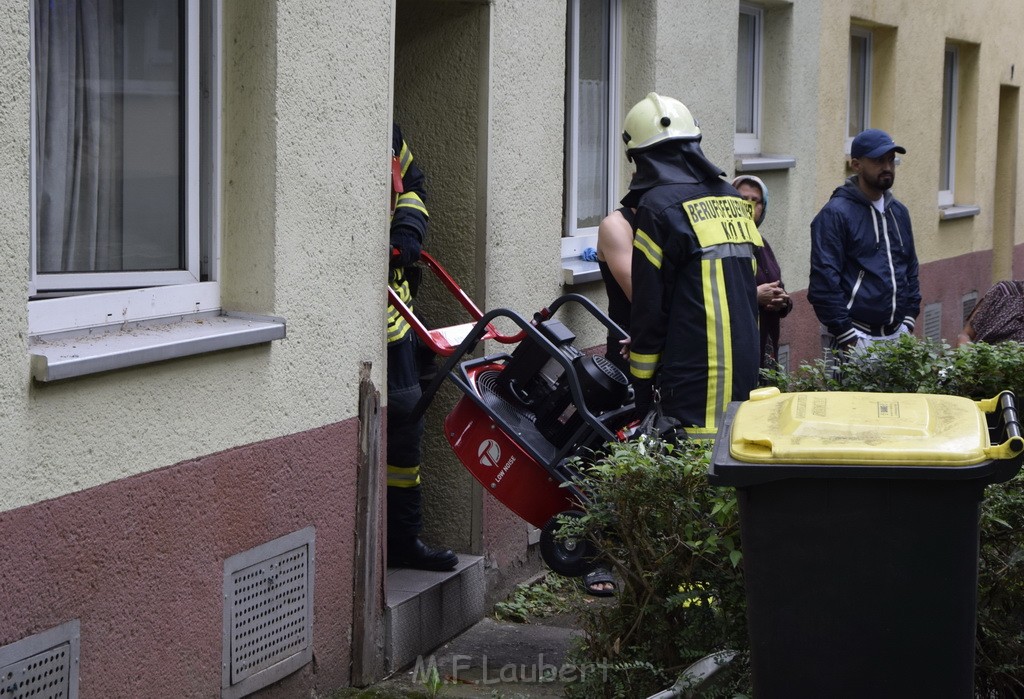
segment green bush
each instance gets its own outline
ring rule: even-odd
[[[980,549],[976,649],[975,690],[978,697],[1024,697],[1024,476],[1020,474],[1006,483],[989,486],[981,508]]]
[[[585,485],[595,496],[584,518],[566,523],[567,533],[590,536],[609,559],[621,583],[616,605],[589,608],[583,615],[584,636],[572,653],[577,663],[608,662],[608,672],[567,688],[571,697],[644,697],[670,686],[685,667],[705,655],[728,648],[747,652],[745,605],[736,502],[733,489],[709,487],[705,475],[711,447],[705,442],[687,443],[673,450],[652,442],[616,444],[586,472]],[[813,391],[919,392],[961,395],[974,399],[991,398],[1007,388],[1024,397],[1024,346],[1012,342],[996,345],[974,344],[954,350],[942,343],[903,336],[897,342],[877,344],[841,366],[831,354],[787,373],[779,370],[764,372],[766,382],[786,392]],[[1024,476],[1019,474],[1009,482],[988,486],[981,510],[976,673],[976,694],[980,697],[1024,697]],[[717,690],[727,696],[750,690],[743,654],[731,685]]]
[[[571,653],[578,663],[604,663],[608,670],[567,688],[569,697],[644,697],[671,686],[684,668],[701,657],[726,648],[742,650],[748,647],[736,497],[732,489],[709,487],[706,476],[711,446],[705,442],[689,442],[676,447],[644,440],[612,445],[608,453],[585,470],[584,486],[593,495],[584,517],[564,522],[565,535],[588,536],[598,545],[620,581],[616,604],[588,609],[583,618],[584,636]]]

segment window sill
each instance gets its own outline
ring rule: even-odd
[[[597,281],[601,280],[600,270],[597,261],[586,261],[579,257],[573,258],[562,258],[561,262],[563,275],[563,283],[566,285],[575,285]]]
[[[980,214],[980,207],[976,205],[954,205],[939,207],[939,214],[940,220],[952,220],[973,217]]]
[[[282,318],[223,312],[206,312],[137,323],[120,324],[81,331],[44,334],[30,336],[29,347],[32,377],[38,382],[49,382],[177,358],[269,342],[286,337],[286,322]]]
[[[597,234],[588,234],[563,237],[561,244],[561,263],[564,285],[575,285],[593,282],[601,279],[599,267],[597,261],[587,261],[582,259],[583,251],[589,248],[596,248],[597,240]]]
[[[735,169],[736,173],[793,169],[796,166],[796,161],[795,157],[783,155],[753,154],[741,155],[737,154],[735,157]]]

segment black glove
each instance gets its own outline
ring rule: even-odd
[[[390,235],[390,256],[389,265],[393,268],[405,267],[413,264],[420,259],[421,243],[419,236],[415,230],[408,228],[398,227],[391,230]]]

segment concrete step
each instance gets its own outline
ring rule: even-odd
[[[385,673],[391,674],[416,661],[418,656],[425,655],[479,621],[486,615],[484,561],[482,557],[459,554],[459,563],[454,571],[438,572],[389,568],[386,575],[385,647]]]

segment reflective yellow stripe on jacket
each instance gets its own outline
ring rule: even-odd
[[[396,210],[403,207],[412,208],[421,212],[425,215],[429,215],[424,203],[419,195],[414,192],[405,192],[398,195],[395,205]]]
[[[411,150],[403,139],[402,141],[401,150],[399,154],[400,172],[401,176],[404,177],[409,167],[413,161]]]
[[[629,360],[630,368],[630,372],[633,377],[640,379],[651,379],[654,375],[661,358],[661,353],[653,354],[642,354],[637,352],[631,351]]]
[[[711,371],[708,376],[704,426],[711,431],[716,428],[716,416],[722,412],[730,397],[728,387],[732,387],[732,349],[729,306],[727,300],[722,259],[713,258],[701,260],[703,291],[705,300],[708,367],[720,367],[719,371]]]
[[[406,337],[411,328],[408,322],[393,305],[389,304],[387,309],[388,315],[388,344],[399,341]],[[411,309],[413,308],[411,290],[403,269],[394,269],[391,274],[389,285],[403,302]]]
[[[655,269],[661,269],[663,257],[662,248],[655,243],[644,231],[637,229],[634,239],[633,247],[641,252]]]

